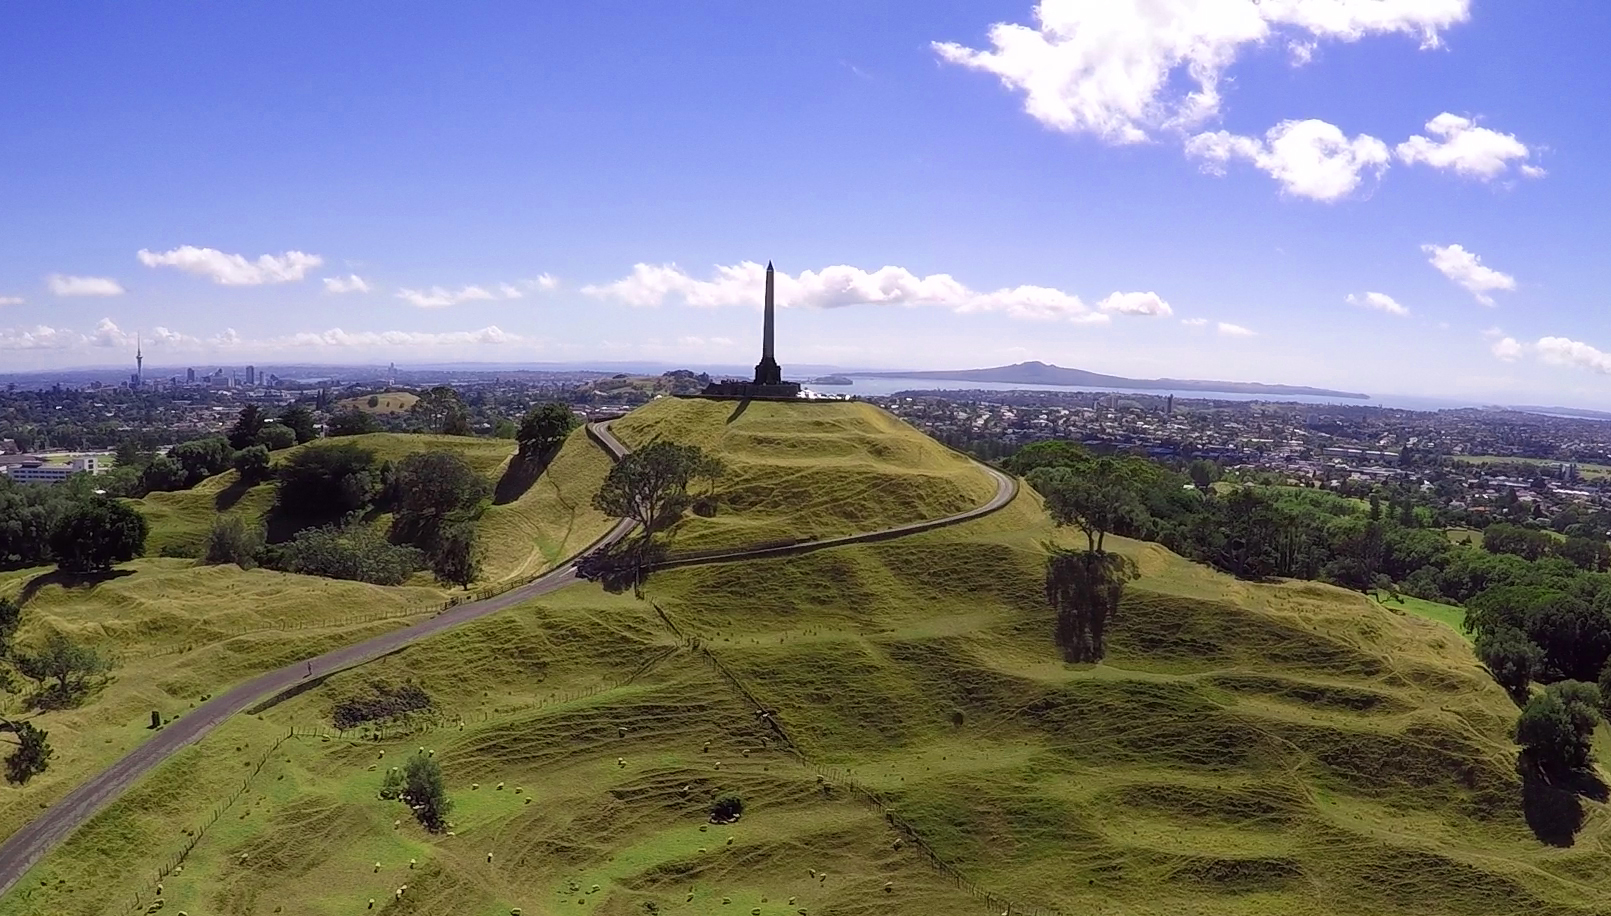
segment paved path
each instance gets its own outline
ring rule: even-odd
[[[431,619],[258,676],[204,703],[160,731],[105,770],[89,778],[0,845],[0,895],[4,894],[40,859],[149,771],[259,700],[276,695],[313,677],[322,677],[359,665],[480,617],[498,612],[577,582],[574,558],[533,582],[492,598],[457,606]],[[782,546],[744,550],[665,563],[663,567],[698,565],[797,554],[833,547],[889,539],[975,519],[1001,509],[1018,494],[1017,480],[986,466],[997,482],[997,494],[985,505],[956,515],[867,533]],[[587,434],[617,461],[628,452],[604,423],[588,424]],[[620,541],[636,526],[624,519],[582,553]]]

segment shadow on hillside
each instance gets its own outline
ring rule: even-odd
[[[597,550],[581,559],[577,565],[578,573],[585,579],[598,582],[610,594],[620,594],[630,590],[636,591],[647,578],[654,565],[666,557],[666,547],[658,542],[646,541],[640,537]]]
[[[252,489],[252,485],[238,478],[228,486],[220,491],[215,495],[215,510],[223,512],[233,508],[248,491]]]
[[[529,490],[547,469],[557,455],[560,447],[556,445],[534,456],[523,457],[518,454],[511,458],[506,470],[494,486],[493,505],[503,505],[517,501]]]
[[[1523,752],[1516,768],[1523,784],[1523,803],[1526,822],[1539,841],[1549,845],[1563,848],[1572,846],[1587,817],[1582,798],[1603,802],[1611,797],[1611,789],[1591,771],[1563,771],[1541,768]]]
[[[751,402],[751,398],[743,398],[737,405],[724,423],[731,424],[740,418],[747,410]]]
[[[114,569],[101,572],[81,574],[71,573],[57,569],[34,577],[25,584],[18,595],[18,603],[25,605],[44,588],[51,585],[56,585],[66,589],[83,588],[92,588],[104,582],[134,575],[134,570]]]

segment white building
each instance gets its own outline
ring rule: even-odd
[[[104,470],[100,456],[89,455],[73,458],[65,464],[47,464],[42,461],[32,460],[6,466],[5,470],[10,478],[20,483],[34,483],[57,484],[75,473],[101,474]]]

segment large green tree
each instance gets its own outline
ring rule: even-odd
[[[227,432],[229,446],[237,449],[245,448],[258,443],[259,436],[266,420],[261,411],[256,405],[247,404],[239,413],[235,422]]]
[[[1592,735],[1599,718],[1600,695],[1595,685],[1574,681],[1565,681],[1551,685],[1528,701],[1517,722],[1516,740],[1538,764],[1547,768],[1578,769],[1585,767],[1592,761]]]
[[[631,519],[643,526],[645,539],[650,537],[665,520],[680,515],[686,506],[688,486],[692,481],[713,469],[709,456],[699,447],[659,441],[632,452],[614,465],[593,501],[596,508],[612,516]]]
[[[527,458],[542,455],[558,447],[579,423],[575,414],[567,404],[548,402],[531,408],[523,417],[515,434],[521,458]]]
[[[91,647],[75,642],[60,631],[53,630],[47,637],[43,646],[36,650],[18,649],[13,652],[13,661],[19,673],[39,684],[41,692],[55,702],[66,702],[75,699],[85,691],[91,678],[105,675],[112,667],[110,659]]]
[[[351,443],[318,445],[298,450],[279,468],[277,500],[280,506],[293,517],[314,518],[345,514],[368,506],[383,490],[387,474],[372,451]]]
[[[18,785],[26,784],[32,777],[46,771],[54,750],[48,742],[48,733],[30,722],[0,717],[0,733],[9,734],[15,745],[11,752],[5,757],[6,777],[9,782]]]
[[[279,419],[280,424],[292,430],[295,435],[297,444],[302,444],[318,438],[319,432],[312,410],[305,404],[295,403],[285,408],[281,413]]]
[[[1079,551],[1049,547],[1045,577],[1046,598],[1056,613],[1055,642],[1062,650],[1066,661],[1079,663],[1099,661],[1105,654],[1107,624],[1117,613],[1125,585],[1137,573],[1134,565],[1122,555],[1093,550]]]
[[[1083,468],[1054,466],[1037,469],[1028,476],[1031,484],[1040,492],[1055,523],[1079,528],[1087,537],[1089,551],[1103,553],[1106,534],[1115,530],[1136,524],[1144,518],[1145,510],[1138,496],[1136,484],[1124,465],[1115,459],[1103,458],[1091,462]]]
[[[453,435],[471,435],[468,408],[457,390],[449,386],[436,386],[424,392],[410,409],[410,414],[426,432]]]
[[[446,792],[445,781],[440,764],[432,757],[420,753],[410,758],[403,770],[404,783],[401,794],[401,799],[413,809],[420,824],[433,833],[445,829],[447,816],[452,811],[452,803]]]
[[[50,534],[50,546],[60,568],[65,572],[86,573],[109,569],[117,563],[132,559],[142,553],[149,528],[146,518],[136,510],[116,501],[102,497],[94,497],[72,504],[56,522]]]

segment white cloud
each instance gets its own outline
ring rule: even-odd
[[[443,287],[435,286],[425,290],[401,289],[396,296],[420,308],[440,308],[472,301],[483,301],[496,299],[495,295],[482,287],[470,285],[453,292]]]
[[[1222,321],[1217,323],[1216,327],[1219,334],[1232,337],[1249,337],[1256,336],[1256,332],[1252,330],[1242,326]]]
[[[1523,351],[1523,346],[1512,337],[1502,336],[1492,343],[1490,349],[1494,356],[1503,361],[1512,362],[1518,359]]]
[[[1395,151],[1399,160],[1407,164],[1424,164],[1440,169],[1450,170],[1464,177],[1488,181],[1505,174],[1515,163],[1524,176],[1531,178],[1543,177],[1545,170],[1526,162],[1533,152],[1514,136],[1477,126],[1475,120],[1444,112],[1426,123],[1425,128],[1432,137],[1415,135],[1397,146]]]
[[[1109,315],[1091,310],[1075,295],[1048,287],[1022,286],[987,292],[974,291],[948,274],[917,275],[901,267],[887,266],[873,271],[842,265],[792,276],[781,271],[775,274],[777,302],[784,307],[835,308],[861,304],[944,307],[959,313],[1002,312],[1014,317],[1033,319],[1064,319],[1078,323],[1107,323]],[[765,265],[747,261],[733,266],[718,266],[711,280],[696,279],[675,265],[636,264],[629,275],[610,284],[583,286],[582,293],[635,306],[656,306],[674,298],[696,307],[759,306],[763,299]]]
[[[1470,0],[1060,0],[1042,0],[1033,8],[1034,26],[999,22],[989,29],[989,50],[978,50],[953,42],[933,42],[932,47],[943,61],[995,75],[1007,89],[1023,93],[1025,112],[1047,127],[1064,132],[1093,134],[1111,142],[1140,143],[1158,128],[1191,127],[1219,113],[1221,77],[1244,47],[1261,45],[1273,38],[1286,39],[1295,63],[1307,62],[1321,40],[1355,41],[1371,34],[1406,33],[1420,36],[1423,47],[1438,46],[1442,30],[1469,19]]]
[[[25,300],[21,297],[0,296],[0,306],[19,305],[24,304]]]
[[[1169,316],[1174,313],[1169,304],[1154,292],[1120,292],[1116,291],[1098,303],[1098,309],[1103,312],[1117,314],[1141,316]]]
[[[1208,323],[1208,319],[1204,318],[1184,318],[1180,320],[1182,324],[1191,327],[1205,327]]]
[[[427,289],[400,289],[396,296],[419,308],[441,308],[476,301],[510,300],[524,298],[524,292],[517,286],[506,283],[499,283],[495,291],[479,285],[467,285],[455,291],[441,286],[434,286]]]
[[[89,343],[97,347],[112,348],[133,347],[136,342],[136,336],[131,333],[125,332],[109,318],[103,318],[89,337]]]
[[[12,328],[0,328],[0,350],[21,350],[66,349],[80,344],[83,340],[82,336],[69,330],[54,328],[43,324],[32,327]]]
[[[546,272],[541,274],[533,281],[538,288],[545,291],[551,291],[559,288],[560,282],[558,278]]]
[[[326,292],[336,294],[359,293],[368,294],[372,289],[371,285],[357,274],[351,274],[344,277],[339,276],[322,278]]]
[[[438,332],[390,331],[371,331],[351,332],[336,328],[321,332],[304,332],[265,340],[258,346],[268,349],[330,348],[386,348],[485,345],[498,345],[517,342],[524,339],[520,335],[504,331],[496,326],[489,326],[478,330]]]
[[[126,291],[115,279],[107,278],[53,274],[46,277],[48,290],[54,295],[60,297],[107,297],[121,295]]]
[[[1390,296],[1379,292],[1365,292],[1362,297],[1352,294],[1346,295],[1346,301],[1350,304],[1363,308],[1381,311],[1396,316],[1405,316],[1409,314],[1409,310]]]
[[[1477,301],[1486,306],[1494,307],[1495,303],[1488,293],[1501,290],[1510,291],[1517,287],[1514,277],[1483,265],[1480,257],[1458,245],[1440,246],[1426,243],[1421,250],[1429,255],[1429,263],[1449,279],[1473,294]]]
[[[1543,337],[1532,347],[1542,361],[1552,364],[1586,369],[1603,374],[1611,374],[1611,355],[1588,344],[1562,337]],[[1497,355],[1498,344],[1495,349]]]
[[[1204,171],[1223,175],[1228,162],[1244,159],[1276,179],[1287,194],[1331,203],[1346,197],[1358,188],[1365,174],[1380,176],[1391,160],[1386,143],[1363,133],[1351,139],[1337,126],[1321,120],[1284,121],[1271,128],[1262,139],[1232,134],[1225,131],[1201,133],[1186,140],[1186,154],[1203,160]]]
[[[165,252],[155,252],[145,249],[138,250],[137,256],[141,263],[149,267],[170,267],[209,278],[221,285],[244,286],[301,281],[310,270],[324,264],[320,256],[292,250],[277,256],[265,254],[252,261],[239,254],[230,254],[214,249],[184,245]]]

